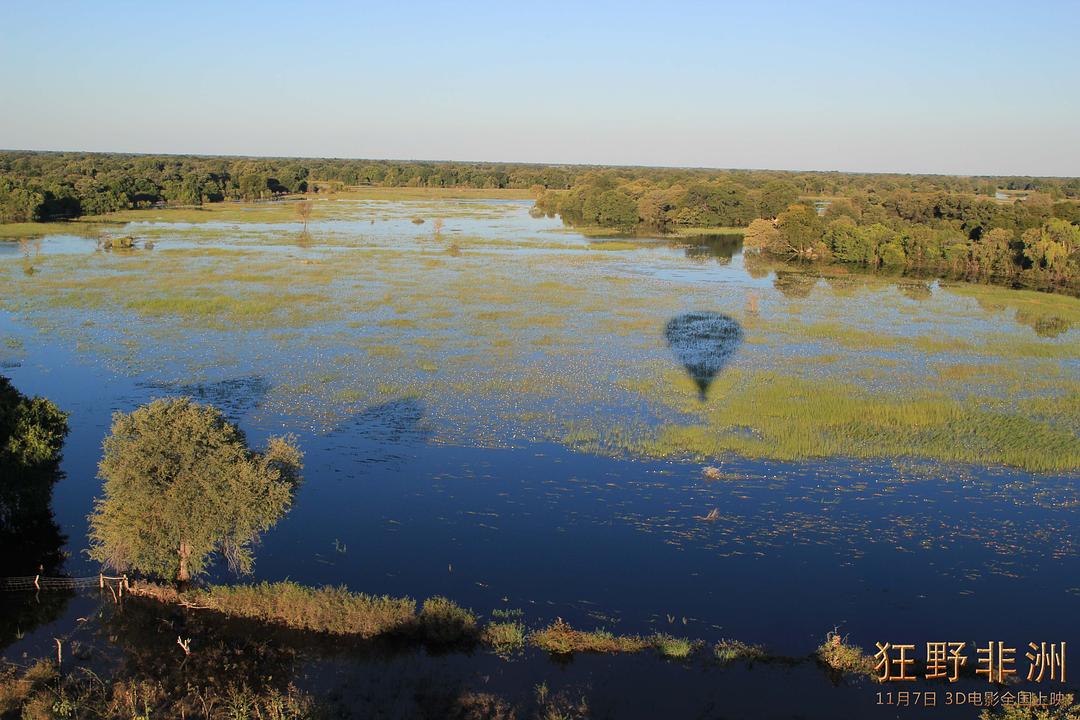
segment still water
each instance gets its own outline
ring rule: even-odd
[[[1078,328],[1040,337],[1012,308],[981,299],[979,290],[928,283],[915,299],[900,281],[869,279],[852,292],[812,278],[795,293],[779,272],[750,268],[732,237],[608,246],[563,229],[556,220],[530,217],[527,202],[337,202],[305,230],[295,223],[132,223],[121,231],[154,244],[126,255],[101,251],[96,239],[71,235],[0,245],[0,264],[7,271],[0,322],[2,372],[24,393],[47,396],[72,415],[52,511],[65,539],[63,573],[94,576],[99,568],[85,557],[87,516],[101,487],[95,469],[111,415],[161,396],[183,394],[218,405],[259,445],[269,434],[294,433],[305,453],[305,478],[290,514],[261,539],[253,579],[347,585],[352,591],[417,597],[445,595],[485,616],[495,609],[521,609],[530,628],[556,619],[626,633],[667,632],[708,641],[735,637],[792,657],[805,657],[835,628],[869,651],[875,642],[1005,641],[1019,648],[1031,641],[1080,641],[1080,492],[1075,471],[1043,472],[908,457],[708,458],[580,447],[566,429],[584,424],[614,433],[661,427],[722,398],[708,393],[725,373],[765,371],[817,378],[856,378],[872,392],[904,392],[904,385],[937,382],[941,363],[965,360],[962,348],[983,337],[1021,342],[1037,353],[975,360],[1076,381]],[[811,663],[720,669],[648,658],[580,658],[562,667],[534,654],[516,664],[487,657],[356,658],[339,652],[309,656],[308,677],[369,697],[357,675],[384,675],[403,685],[441,679],[450,694],[487,676],[498,691],[519,692],[540,681],[588,686],[595,707],[617,716],[787,716],[892,715],[873,704],[877,686],[848,680],[837,687]],[[76,621],[96,608],[96,595],[75,597],[66,605],[4,629],[5,657],[48,652],[57,635],[81,633],[106,656],[118,650]],[[831,324],[862,332],[918,333],[957,341],[932,359],[917,346],[865,347],[801,330]],[[721,359],[689,355],[672,346],[671,327],[685,333],[686,316],[727,318]],[[1010,402],[1015,386],[989,377],[978,390],[996,402]],[[255,308],[234,304],[248,288],[266,300]],[[977,378],[942,390],[960,396]],[[719,468],[719,480],[702,474],[705,465]],[[231,581],[223,567],[210,580]]]

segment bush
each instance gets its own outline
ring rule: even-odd
[[[425,600],[420,611],[419,620],[420,631],[424,640],[436,644],[455,644],[476,641],[479,637],[476,615],[469,610],[462,608],[452,601],[444,597],[438,596]]]
[[[646,640],[663,656],[670,658],[684,658],[689,657],[695,648],[695,643],[686,638],[675,637],[667,634],[658,633],[651,636]]]
[[[857,646],[846,643],[838,633],[831,632],[826,635],[826,640],[818,649],[816,655],[819,661],[836,672],[856,674],[874,675],[874,663],[872,658],[867,655]]]
[[[519,622],[509,621],[505,622],[490,622],[485,626],[482,636],[482,641],[493,648],[496,654],[505,657],[521,651],[525,644],[525,625]]]
[[[533,645],[556,655],[568,655],[577,652],[616,653],[632,653],[639,652],[650,646],[649,642],[637,636],[617,636],[601,629],[589,632],[576,630],[559,617],[549,628],[532,633],[530,640]]]
[[[344,587],[310,588],[287,581],[276,583],[264,583],[256,585],[216,586],[193,597],[194,602],[226,614],[281,624],[291,628],[340,635],[355,635],[364,638],[408,631],[415,623],[415,603],[412,599],[351,593]]]
[[[0,464],[9,464],[27,469],[57,460],[65,437],[68,431],[67,415],[50,401],[42,398],[28,398],[15,389],[8,378],[0,376]]]

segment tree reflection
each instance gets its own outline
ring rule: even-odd
[[[59,447],[67,427],[62,414],[48,401],[26,398],[14,389],[6,378],[0,377],[0,549],[0,578],[60,574],[64,560],[62,549],[66,540],[52,514],[51,503],[53,487],[62,476],[59,466]],[[33,593],[0,591],[0,647],[5,647],[29,630],[60,616],[72,593],[50,591],[39,596]]]

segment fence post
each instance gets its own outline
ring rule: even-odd
[[[103,573],[99,573],[99,587],[100,589],[104,589],[104,578]]]

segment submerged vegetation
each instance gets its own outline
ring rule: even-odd
[[[52,660],[40,660],[21,671],[17,666],[8,666],[0,670],[0,717],[18,717],[24,720],[80,720],[94,718],[129,718],[133,719],[202,717],[206,720],[252,718],[264,720],[307,720],[328,715],[311,696],[290,685],[283,690],[273,687],[255,689],[243,684],[235,684],[222,688],[189,684],[182,688],[168,687],[162,682],[148,679],[103,679],[88,669],[73,673],[61,673]]]
[[[270,229],[140,226],[138,236],[162,240],[152,253],[32,255],[33,276],[13,262],[0,265],[0,306],[73,339],[82,351],[102,353],[132,374],[179,362],[186,377],[235,363],[232,347],[243,347],[252,368],[270,378],[269,408],[297,411],[328,427],[360,409],[407,397],[421,401],[441,440],[469,443],[490,427],[510,437],[552,438],[583,449],[661,457],[715,457],[728,453],[787,460],[836,456],[875,458],[909,455],[946,461],[1003,464],[1038,471],[1070,471],[1080,466],[1075,431],[1080,425],[1080,390],[1067,365],[1080,351],[1073,328],[1080,327],[1080,302],[1066,296],[970,285],[882,281],[837,270],[824,276],[746,256],[749,277],[773,278],[772,286],[750,291],[736,283],[708,284],[709,267],[687,270],[686,259],[657,244],[636,245],[634,265],[626,266],[624,251],[592,252],[587,241],[559,243],[526,235],[513,241],[466,224],[514,218],[523,208],[469,203],[420,204],[427,218],[452,218],[440,232],[464,249],[460,256],[447,255],[428,230],[410,230],[418,209],[413,203],[336,203],[346,224],[370,212],[400,225],[389,238],[357,236],[351,227],[323,234],[311,248],[296,249],[294,236]],[[663,334],[666,325],[689,309],[726,315],[740,326],[742,340],[702,402],[674,363]],[[313,356],[282,365],[274,359],[298,352],[298,340]],[[639,255],[656,268],[657,277],[631,272]],[[186,343],[201,347],[203,362],[188,359]],[[585,414],[596,402],[610,405],[611,413]],[[493,421],[476,417],[478,401]],[[669,279],[692,271],[691,282]]]
[[[762,646],[749,644],[742,641],[731,639],[723,639],[716,643],[713,648],[714,657],[721,663],[725,664],[737,661],[753,661],[766,659],[768,655]]]
[[[712,385],[709,402],[700,408],[687,403],[685,395],[663,394],[661,399],[700,419],[700,423],[672,423],[653,430],[622,426],[601,428],[585,423],[572,423],[563,440],[576,447],[600,451],[621,451],[649,456],[710,458],[729,453],[786,460],[828,456],[869,457],[920,456],[949,462],[1005,464],[1037,471],[1073,470],[1080,467],[1080,444],[1069,419],[1080,415],[1080,387],[1072,382],[1054,404],[1041,408],[1032,417],[1018,412],[1008,401],[981,401],[931,390],[888,391],[834,379],[803,378],[773,371],[755,371],[732,368]],[[663,376],[656,381],[661,388],[672,379]],[[652,385],[642,386],[643,392],[655,391]]]

